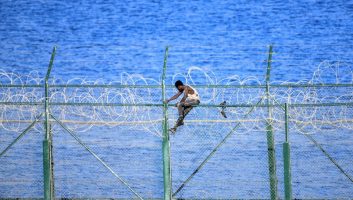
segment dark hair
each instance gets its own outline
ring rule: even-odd
[[[175,82],[175,87],[178,88],[178,86],[183,86],[183,85],[182,81],[178,80]]]

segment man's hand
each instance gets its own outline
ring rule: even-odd
[[[169,102],[169,100],[164,100],[163,103],[168,104]]]

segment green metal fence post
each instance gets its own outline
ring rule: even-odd
[[[291,200],[292,198],[292,194],[291,175],[290,154],[290,150],[289,139],[288,132],[289,134],[288,127],[288,105],[289,104],[285,103],[285,141],[283,144],[283,150],[284,168],[284,176],[285,196],[285,200]]]
[[[272,109],[270,106],[270,93],[269,89],[270,83],[270,75],[272,59],[273,50],[273,46],[271,45],[270,45],[267,65],[266,82],[266,90],[268,113],[268,118],[266,121],[267,142],[268,148],[268,161],[269,167],[270,185],[270,189],[271,199],[273,200],[277,199],[277,184],[276,165],[276,159],[274,142],[274,138],[272,124],[273,120],[272,119]]]
[[[43,142],[43,164],[44,182],[44,198],[45,200],[49,200],[51,199],[51,195],[50,184],[51,184],[50,177],[50,167],[49,145],[49,141],[45,139]]]
[[[50,118],[49,103],[49,86],[48,82],[50,74],[53,64],[55,56],[56,51],[56,47],[54,47],[51,56],[47,72],[45,79],[45,101],[44,105],[45,109],[45,120],[44,124],[45,128],[45,138],[43,142],[43,162],[44,184],[44,199],[47,200],[53,200],[54,198],[54,189],[53,168],[53,162],[52,145],[52,141],[51,126],[49,116]]]
[[[164,187],[164,200],[171,200],[172,196],[171,197],[172,193],[171,173],[170,154],[170,146],[169,135],[168,126],[167,103],[165,102],[166,98],[165,93],[165,80],[167,64],[168,52],[168,47],[166,47],[165,52],[163,69],[162,80],[162,90],[163,110],[163,141],[162,145],[163,155],[163,167]]]

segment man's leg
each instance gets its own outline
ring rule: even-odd
[[[177,106],[179,116],[173,128],[171,128],[176,130],[177,127],[181,125],[183,125],[183,121],[185,110],[184,103],[178,103]]]
[[[201,102],[198,100],[191,100],[189,101],[188,101],[183,104],[184,106],[184,117],[190,112],[193,107],[194,106],[199,104]]]
[[[183,124],[183,121],[184,119],[187,115],[193,108],[194,105],[197,105],[201,102],[198,100],[192,100],[190,101],[184,102],[182,105],[184,109],[183,110],[183,115],[182,119],[181,124]]]
[[[183,103],[178,103],[177,106],[178,111],[179,115],[179,117],[182,116],[184,116],[184,107]]]
[[[193,105],[197,105],[201,102],[198,100],[193,100],[188,102],[178,103],[177,105],[179,116],[173,128],[169,129],[173,132],[171,133],[175,133],[176,130],[178,126],[180,126],[184,124],[183,119],[184,121],[185,116],[192,110],[193,106]]]
[[[185,118],[189,112],[193,109],[193,106],[188,106],[187,107],[186,106],[184,110],[184,114],[183,117]]]

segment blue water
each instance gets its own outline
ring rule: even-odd
[[[106,82],[120,80],[123,72],[142,75],[147,78],[160,80],[165,46],[170,46],[166,81],[172,84],[172,76],[177,73],[185,74],[190,67],[196,66],[220,79],[234,75],[244,78],[251,76],[263,80],[265,74],[268,45],[273,44],[274,50],[271,81],[293,81],[310,80],[318,66],[324,62],[334,66],[339,65],[342,73],[350,75],[353,64],[353,1],[281,1],[277,0],[259,1],[150,1],[144,0],[112,1],[81,1],[55,0],[19,1],[1,0],[0,5],[0,70],[22,74],[37,70],[43,78],[46,72],[51,50],[55,44],[58,48],[52,75],[66,82],[73,78],[102,79]],[[269,198],[266,137],[264,132],[242,133],[240,129],[238,136],[231,139],[179,195],[188,198]],[[100,156],[140,192],[146,197],[161,198],[163,191],[161,148],[161,138],[128,130],[96,127],[80,135]],[[126,198],[133,197],[124,186],[113,177],[63,130],[56,126],[54,140],[56,168],[56,193],[59,197]],[[353,198],[352,185],[328,160],[319,150],[302,135],[293,135],[293,196],[300,198]],[[32,136],[25,139],[2,159],[0,182],[0,197],[43,197],[41,148],[42,132],[32,131]],[[200,133],[196,129],[191,134],[184,132],[171,138],[173,177],[173,191],[177,188],[221,139],[223,135]],[[344,137],[338,134],[322,134],[318,138],[352,176],[352,150],[338,147],[353,145],[342,139],[352,137],[346,129],[335,131],[344,133]],[[283,134],[276,138],[279,181],[279,194],[283,199],[283,187],[281,147],[283,139]],[[1,150],[17,135],[1,130]],[[322,76],[321,82],[334,83],[338,81],[331,72]],[[205,82],[204,77],[195,75],[195,82],[201,84]],[[352,82],[352,75],[347,77],[339,82]],[[170,115],[175,114],[173,109]]]
[[[251,75],[263,77],[266,64],[261,62],[266,59],[267,45],[274,44],[276,52],[272,80],[289,80],[296,81],[311,78],[313,72],[322,61],[341,61],[341,65],[352,66],[353,14],[353,6],[351,1],[237,1],[194,1],[190,2],[172,1],[47,1],[4,1],[0,2],[1,15],[0,32],[0,65],[2,69],[24,73],[35,69],[45,75],[51,50],[54,45],[58,46],[57,60],[52,74],[60,78],[87,77],[91,79],[102,78],[106,80],[118,79],[121,72],[137,73],[155,79],[160,78],[163,61],[163,53],[165,46],[170,45],[169,75],[179,72],[183,73],[191,66],[197,66],[213,72],[220,77],[234,74],[244,77]]]

